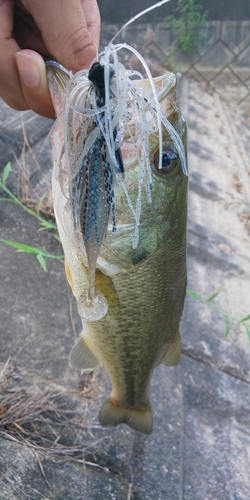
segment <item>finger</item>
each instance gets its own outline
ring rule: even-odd
[[[30,13],[25,10],[21,0],[15,0],[14,19],[12,35],[18,44],[21,49],[32,49],[40,54],[44,57],[49,55],[42,39],[40,31]]]
[[[23,94],[26,102],[32,110],[41,115],[51,118],[55,118],[55,113],[47,83],[46,69],[43,58],[37,53],[31,50],[25,49],[27,50],[20,51],[16,53],[16,62],[19,74]]]
[[[81,0],[82,9],[85,17],[88,30],[91,38],[98,52],[99,48],[100,38],[100,15],[98,6],[96,0]]]
[[[23,94],[15,61],[15,53],[20,49],[18,45],[12,37],[13,19],[13,0],[3,0],[0,4],[0,95],[8,105],[15,109],[20,110],[29,109]]]
[[[67,68],[75,72],[81,69],[88,67],[97,53],[98,37],[96,35],[98,28],[93,26],[98,26],[99,14],[98,8],[95,0],[84,0],[84,7],[84,11],[82,5],[81,0],[52,0],[43,0],[43,3],[39,0],[23,0],[23,4],[31,14],[41,32],[44,42],[49,53],[58,61]],[[84,12],[86,9],[88,10],[87,17],[91,17],[91,31],[88,27]],[[93,42],[90,32],[94,35],[95,39]]]

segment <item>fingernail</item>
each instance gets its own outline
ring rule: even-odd
[[[39,86],[41,79],[39,70],[36,64],[37,63],[36,58],[29,54],[28,54],[21,51],[16,53],[16,60],[20,77],[24,85],[30,88],[35,88]]]

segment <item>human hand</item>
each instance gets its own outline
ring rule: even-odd
[[[68,69],[74,72],[89,66],[98,51],[100,28],[100,17],[96,0],[0,0],[0,95],[8,105],[17,110],[33,109],[37,113],[52,118],[56,117],[47,84],[46,70],[43,58],[50,55]]]

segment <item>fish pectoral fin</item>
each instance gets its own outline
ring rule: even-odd
[[[173,342],[170,346],[166,354],[160,363],[166,366],[173,366],[178,364],[180,358],[181,350],[181,340],[179,330]]]
[[[152,420],[152,414],[150,402],[147,403],[147,405],[141,408],[127,408],[113,403],[109,397],[104,403],[99,414],[99,421],[102,426],[116,426],[123,423],[135,430],[142,433],[149,434],[152,432],[153,421]]]
[[[101,365],[101,364],[88,345],[86,337],[82,334],[77,340],[75,344],[71,350],[69,357],[69,364],[73,367],[77,369],[84,370],[88,370],[93,369]]]

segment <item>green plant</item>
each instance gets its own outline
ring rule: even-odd
[[[187,295],[191,297],[210,308],[212,310],[222,316],[225,320],[226,329],[225,330],[225,338],[229,335],[231,328],[231,323],[234,322],[238,323],[244,327],[250,344],[250,314],[241,319],[239,319],[231,315],[222,309],[215,306],[212,303],[222,290],[223,286],[222,284],[218,290],[206,299],[205,299],[198,293],[192,290],[187,290]],[[0,201],[7,201],[16,203],[32,216],[35,216],[41,226],[40,230],[52,230],[57,232],[57,228],[55,224],[49,222],[42,217],[39,212],[39,207],[42,201],[42,200],[39,201],[36,212],[26,207],[6,186],[6,182],[11,169],[10,163],[8,163],[4,169],[2,177],[0,181],[0,186],[9,196],[9,198],[0,198]],[[47,270],[45,258],[51,258],[62,261],[63,255],[56,256],[36,247],[34,247],[21,243],[3,239],[0,239],[1,242],[13,247],[20,252],[25,252],[36,256],[43,270],[46,272]],[[52,234],[60,241],[58,234]]]
[[[57,233],[57,226],[49,221],[42,217],[40,213],[40,208],[43,200],[42,196],[38,202],[36,211],[33,210],[24,205],[7,187],[6,184],[11,168],[11,164],[12,163],[8,162],[3,171],[2,179],[0,181],[0,186],[9,197],[10,198],[0,198],[0,201],[4,201],[13,202],[17,204],[23,208],[26,212],[33,216],[38,220],[42,230],[55,230]]]
[[[0,239],[0,242],[4,243],[15,248],[16,248],[17,251],[31,254],[36,255],[37,258],[42,268],[45,272],[47,272],[47,268],[45,260],[45,258],[52,258],[60,261],[63,259],[63,255],[61,255],[57,256],[49,253],[37,247],[33,247],[22,243],[8,240]]]
[[[200,40],[201,34],[199,34],[197,28],[204,25],[207,17],[207,11],[202,12],[202,6],[196,3],[196,0],[178,0],[178,5],[175,11],[177,16],[167,16],[165,20],[166,26],[173,26],[173,31],[179,45],[185,54],[189,55],[193,53],[196,47],[196,43]]]
[[[10,161],[5,167],[3,171],[2,179],[0,181],[0,188],[10,197],[6,198],[0,198],[0,201],[5,201],[12,202],[20,206],[30,215],[36,218],[41,226],[39,230],[54,230],[53,236],[60,242],[56,225],[42,217],[40,213],[40,208],[42,203],[43,197],[39,200],[36,211],[34,211],[27,207],[7,188],[6,184],[11,168]],[[36,256],[43,270],[47,273],[47,268],[45,258],[51,258],[62,261],[63,255],[56,256],[45,251],[39,248],[28,245],[18,242],[2,239],[0,239],[0,242],[4,243],[15,248],[20,252],[25,252]]]
[[[250,344],[250,314],[240,319],[228,313],[222,309],[213,305],[212,303],[214,299],[218,296],[222,289],[224,285],[221,285],[218,290],[205,300],[200,294],[196,292],[191,290],[187,290],[187,294],[196,300],[203,304],[204,304],[212,310],[220,315],[224,318],[225,322],[225,332],[224,336],[228,338],[231,328],[231,322],[235,322],[243,326],[247,335]]]

